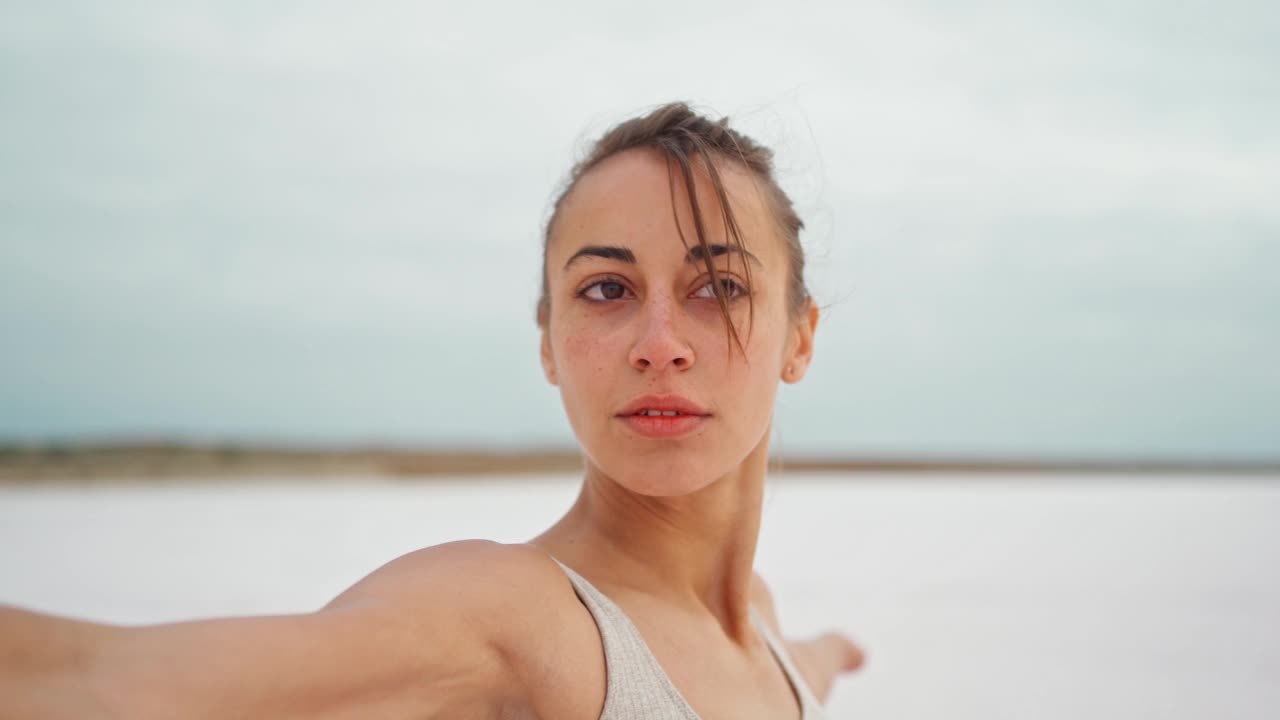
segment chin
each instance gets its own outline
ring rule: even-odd
[[[705,488],[724,475],[728,470],[718,471],[696,462],[681,462],[673,458],[664,458],[656,462],[633,458],[624,458],[617,463],[618,471],[611,473],[608,466],[600,466],[603,472],[621,486],[634,493],[652,497],[677,497],[692,494]]]
[[[690,495],[710,485],[712,480],[692,481],[684,483],[667,478],[655,481],[649,480],[638,480],[634,482],[619,481],[619,483],[635,494],[658,498],[670,498]]]

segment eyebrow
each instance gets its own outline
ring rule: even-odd
[[[615,260],[631,264],[637,264],[636,256],[629,248],[617,246],[593,246],[584,247],[575,252],[563,266],[566,271],[577,259],[585,257],[598,257]],[[685,264],[693,264],[702,261],[708,249],[712,257],[733,253],[739,253],[743,254],[758,266],[764,267],[758,258],[747,250],[734,246],[719,244],[709,244],[705,250],[700,244],[690,247],[684,259]]]

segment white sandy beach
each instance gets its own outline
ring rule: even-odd
[[[835,718],[1271,718],[1280,713],[1280,486],[1276,478],[1026,477],[859,474],[856,479],[804,475],[773,483],[766,505],[757,567],[773,585],[785,631],[801,635],[837,625],[856,637],[869,652],[865,670],[838,685],[828,705]],[[143,623],[216,615],[292,612],[314,609],[373,568],[403,552],[453,539],[483,537],[509,542],[524,541],[555,519],[577,491],[572,477],[414,481],[355,478],[341,482],[262,481],[0,487],[0,601],[107,622]]]

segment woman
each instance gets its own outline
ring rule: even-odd
[[[798,382],[811,361],[818,310],[804,286],[799,217],[772,177],[771,152],[727,127],[675,103],[611,129],[573,171],[546,227],[542,293],[538,306],[542,364],[548,381],[558,386],[587,465],[576,503],[551,528],[524,545],[465,540],[419,550],[387,563],[311,615],[216,619],[123,629],[0,607],[0,718],[347,718],[550,718],[570,720],[816,718],[835,677],[860,665],[861,651],[840,633],[784,643],[768,588],[753,570],[777,381]]]

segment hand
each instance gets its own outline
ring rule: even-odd
[[[844,634],[836,631],[830,631],[811,639],[788,642],[788,649],[797,667],[808,681],[812,690],[819,701],[825,703],[835,680],[841,675],[854,671],[861,667],[865,660],[865,654],[862,649]]]

